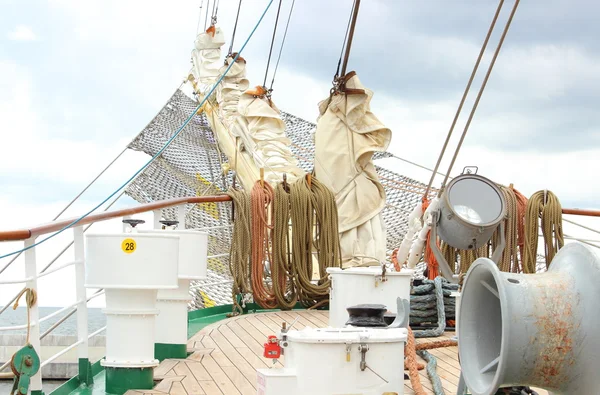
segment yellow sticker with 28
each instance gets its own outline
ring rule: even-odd
[[[128,254],[129,254],[133,253],[136,249],[136,241],[130,238],[126,238],[128,239],[123,240],[121,245],[122,251]]]

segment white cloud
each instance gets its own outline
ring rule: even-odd
[[[33,41],[37,40],[37,36],[29,26],[23,25],[17,25],[13,31],[9,32],[7,36],[10,40],[17,41]]]

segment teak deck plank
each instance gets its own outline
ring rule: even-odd
[[[145,390],[129,391],[133,395],[160,393],[178,395],[255,395],[257,388],[256,377],[258,368],[282,368],[285,361],[283,357],[274,365],[270,359],[263,358],[263,346],[268,336],[278,334],[283,321],[289,326],[298,318],[293,329],[301,330],[307,327],[328,327],[328,312],[313,310],[291,310],[243,315],[217,322],[206,327],[190,338],[188,345],[193,353],[185,360],[180,359],[164,360],[155,371],[155,379],[162,379],[152,391]],[[460,374],[460,364],[458,360],[458,346],[428,350],[437,360],[437,372],[446,394],[456,394]],[[418,373],[426,394],[433,394],[433,387],[424,369]],[[455,332],[446,332],[441,337],[416,339],[416,344],[451,339],[455,336]],[[405,380],[404,391],[406,395],[414,394],[409,380]],[[535,390],[541,395],[547,395],[547,391]],[[426,363],[418,357],[419,363]]]

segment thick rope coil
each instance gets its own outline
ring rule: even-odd
[[[545,246],[545,252],[546,266],[548,267],[558,250],[564,246],[564,239],[562,225],[562,209],[558,198],[550,191],[545,191],[541,190],[533,194],[528,202],[525,220],[525,236],[523,264],[523,271],[526,273],[536,273],[536,267],[539,231],[538,218],[541,218],[541,225]]]
[[[252,242],[251,255],[252,269],[251,273],[252,283],[252,290],[255,302],[264,309],[273,309],[277,307],[277,301],[272,287],[267,284],[262,279],[266,277],[265,270],[267,262],[273,262],[271,251],[271,238],[273,226],[272,223],[274,219],[274,209],[273,205],[274,191],[270,184],[263,181],[257,181],[253,187],[251,193]],[[272,275],[272,282],[278,281],[285,282],[285,277],[281,276],[276,278]]]
[[[290,196],[281,182],[276,187],[274,202],[274,213],[275,217],[273,233],[273,252],[272,273],[274,278],[284,278],[287,280],[283,283],[278,281],[273,282],[273,288],[276,300],[281,309],[285,310],[289,310],[293,308],[297,301],[297,292],[295,283],[291,252],[289,225],[290,219]]]
[[[330,280],[325,270],[329,267],[340,267],[341,259],[338,230],[338,223],[337,208],[334,194],[313,176],[310,187],[305,178],[298,179],[290,185],[290,194],[292,229],[292,264],[298,291],[299,301],[306,307],[327,303],[329,295]],[[319,279],[313,283],[313,249],[316,250],[319,269]],[[313,233],[313,225],[317,226]]]
[[[432,337],[437,337],[442,335],[446,327],[446,317],[444,307],[443,282],[443,277],[438,277],[434,280],[435,288],[437,305],[438,327],[434,329],[431,329],[416,331],[414,333],[415,338]]]
[[[238,295],[252,292],[250,283],[251,273],[250,259],[251,253],[250,208],[250,196],[244,191],[230,188],[228,194],[232,199],[235,208],[234,213],[234,222],[232,234],[232,240],[229,259],[229,267],[233,279],[232,292],[232,296],[234,309],[233,314],[235,315],[243,313],[242,307],[237,300]]]

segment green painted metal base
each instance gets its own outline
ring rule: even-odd
[[[121,395],[131,389],[152,389],[154,385],[153,378],[153,368],[119,368],[105,367],[106,377],[106,385],[105,389],[107,394]]]
[[[41,390],[32,390],[31,393],[31,395],[45,395],[45,393]]]
[[[81,384],[85,384],[87,386],[93,386],[93,381],[92,366],[88,358],[80,358],[78,363],[79,371],[78,377]]]
[[[154,352],[154,357],[162,362],[165,359],[185,359],[187,356],[187,344],[177,344],[159,343],[155,343]]]

